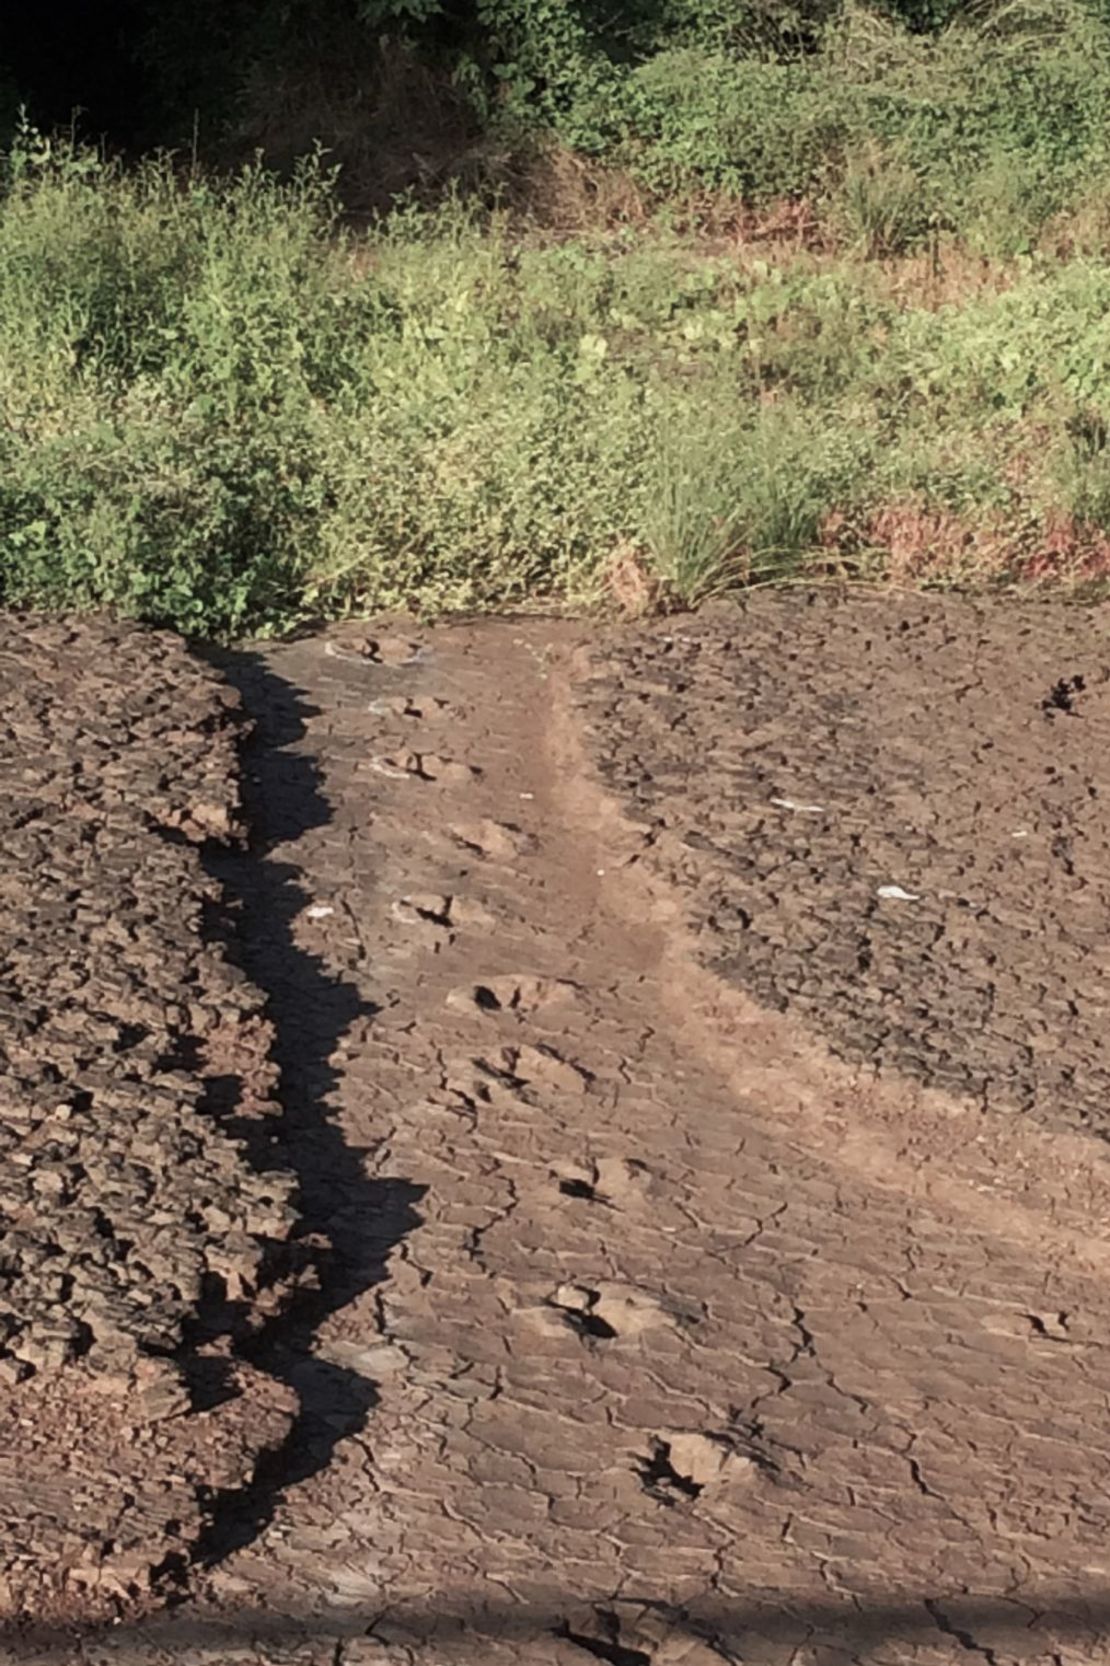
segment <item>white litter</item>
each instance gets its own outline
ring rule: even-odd
[[[531,801],[535,799],[535,794],[531,792],[522,792],[518,794],[521,800]]]
[[[799,813],[816,814],[825,812],[825,807],[817,804],[802,803],[788,798],[773,797],[770,802],[773,806]]]
[[[409,779],[410,771],[398,767],[379,757],[370,760],[369,767],[378,773],[390,779],[400,780]]]
[[[320,920],[328,917],[334,915],[335,911],[333,906],[321,904],[314,904],[307,908],[306,913],[308,918],[314,920]]]
[[[1022,839],[1029,837],[1029,830],[1025,829],[1017,829],[1012,831],[1012,837]]]
[[[897,885],[883,885],[878,887],[877,894],[881,899],[914,902],[921,900],[919,895],[909,892]]]

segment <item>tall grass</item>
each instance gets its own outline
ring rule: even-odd
[[[613,551],[637,551],[674,598],[695,599],[735,581],[828,564],[881,573],[884,536],[916,551],[935,529],[988,528],[952,568],[922,559],[920,576],[940,583],[954,574],[994,578],[1028,570],[1049,525],[1051,550],[1087,549],[1110,518],[1104,454],[1074,439],[1110,420],[1110,276],[1100,259],[1024,256],[962,303],[937,305],[926,284],[901,293],[888,265],[850,256],[777,265],[692,250],[664,232],[554,244],[520,238],[457,203],[433,213],[401,209],[360,239],[341,229],[329,176],[314,162],[281,185],[255,165],[226,181],[181,175],[164,159],[129,171],[25,133],[6,159],[0,211],[0,598],[9,603],[107,607],[205,635],[281,629],[306,616],[409,604],[430,610],[592,595]]]

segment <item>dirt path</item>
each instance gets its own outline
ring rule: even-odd
[[[280,1039],[287,1127],[309,1218],[336,1246],[292,1328],[260,1339],[255,1362],[297,1389],[298,1427],[248,1490],[221,1498],[195,1601],[157,1621],[44,1651],[43,1662],[265,1662],[272,1666],[710,1665],[718,1661],[821,1666],[967,1662],[1083,1666],[1110,1659],[1110,1253],[1107,1162],[1097,1141],[978,1114],[969,1135],[966,1105],[834,1059],[788,1018],[764,1012],[695,964],[672,895],[649,876],[642,839],[592,779],[573,705],[583,673],[570,627],[505,623],[431,634],[411,664],[406,643],[387,638],[380,661],[360,657],[354,634],[279,647],[231,667],[250,703],[267,711],[252,796],[261,860],[229,859],[220,877],[242,899],[248,971],[268,992]]]

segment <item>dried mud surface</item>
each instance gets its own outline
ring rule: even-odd
[[[604,778],[650,835],[653,866],[678,886],[704,962],[770,1006],[822,1031],[840,1055],[912,1075],[997,1110],[1034,1112],[1044,1123],[1110,1132],[1110,778],[1110,612],[1075,607],[920,596],[832,599],[779,592],[700,620],[638,632],[599,655],[588,710]]]
[[[222,898],[202,867],[202,845],[239,837],[236,696],[171,638],[112,626],[7,616],[0,624],[0,1615],[105,1613],[142,1595],[160,1567],[169,1572],[202,1530],[208,1489],[243,1482],[261,1445],[280,1438],[289,1420],[290,1395],[231,1359],[231,1343],[280,1293],[269,1287],[275,1256],[295,1224],[294,1183],[276,1150],[270,1034],[259,992],[231,965],[210,928]]]
[[[297,1399],[289,1436],[240,1487],[225,1486],[185,1603],[136,1622],[21,1637],[6,1659],[32,1666],[720,1666],[1105,1666],[1110,1654],[1110,1152],[1049,1095],[1072,1078],[1035,1076],[1035,1114],[1016,1115],[1031,1061],[1016,1045],[989,1074],[998,1096],[959,1090],[843,1040],[851,982],[809,955],[827,999],[786,1006],[723,968],[747,935],[709,900],[736,883],[721,817],[753,813],[739,658],[777,687],[789,618],[761,605],[738,616],[585,643],[575,626],[531,619],[371,636],[354,628],[229,657],[225,667],[259,726],[244,759],[253,851],[219,858],[213,871],[241,909],[243,966],[266,990],[303,1232],[331,1236],[315,1292],[262,1334],[251,1361]],[[1097,823],[1085,809],[1098,769],[1071,732],[1098,735],[1100,684],[1091,617],[1014,613],[999,623],[940,603],[874,622],[832,671],[798,660],[838,714],[783,733],[800,765],[772,794],[797,800],[819,766],[849,795],[889,781],[890,752],[929,701],[938,742],[906,775],[921,805],[1009,805],[1022,752],[966,743],[924,647],[880,748],[858,737],[861,640],[899,667],[895,646],[919,629],[955,672],[957,628],[972,629],[982,671],[999,654],[1034,687],[1031,727],[1071,795],[1023,806],[1031,839],[1070,838],[1097,917]],[[934,906],[925,871],[903,871],[900,822],[877,817],[895,830],[866,860],[851,932],[888,879]],[[1015,1022],[1046,1029],[1033,933],[1004,938]],[[1024,881],[1033,913],[1064,920],[1062,956],[1083,922],[1040,845]],[[840,836],[760,813],[742,849],[781,862],[784,840]],[[934,996],[928,955],[886,926],[876,957]],[[983,813],[931,838],[976,878]],[[1086,679],[1077,716],[1041,714],[1045,677]],[[975,1040],[952,1005],[950,1060]],[[682,842],[701,820],[717,831],[720,850]],[[830,881],[820,904],[838,931],[842,894]],[[820,851],[796,871],[820,876]]]

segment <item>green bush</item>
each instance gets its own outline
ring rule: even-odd
[[[179,144],[198,119],[202,137],[283,146],[283,133],[314,136],[351,163],[350,195],[371,202],[396,189],[407,144],[409,176],[426,189],[473,163],[552,142],[626,169],[656,199],[707,190],[736,193],[753,204],[804,196],[867,242],[876,212],[885,249],[888,205],[875,201],[901,172],[900,196],[915,183],[919,212],[894,214],[898,237],[911,247],[937,225],[962,233],[993,253],[1031,248],[1047,221],[1071,205],[1110,163],[1105,114],[1110,98],[1110,0],[699,0],[476,0],[472,7],[448,7],[433,0],[277,0],[203,0],[199,25],[150,2],[137,48],[160,109],[175,112],[162,137]],[[868,180],[869,158],[887,158],[885,180]],[[344,78],[336,65],[355,62],[358,73]]]
[[[130,172],[25,132],[6,160],[0,211],[0,598],[9,603],[109,607],[201,635],[283,629],[303,617],[406,604],[432,609],[592,595],[612,553],[631,549],[653,564],[671,592],[692,600],[739,578],[796,571],[826,548],[831,517],[865,524],[871,507],[902,500],[1028,525],[1052,511],[1110,527],[1110,490],[1102,447],[1077,442],[1110,421],[1110,276],[1100,260],[1021,256],[1003,287],[945,307],[899,299],[873,261],[765,264],[693,251],[662,231],[613,242],[520,240],[457,204],[432,213],[401,209],[360,240],[339,228],[330,180],[315,163],[282,186],[254,167],[225,182],[178,176],[166,160]]]
[[[546,129],[572,149],[624,167],[658,199],[708,188],[761,204],[783,197],[808,197],[884,252],[921,242],[936,225],[962,232],[992,251],[1007,253],[1030,247],[1049,218],[1067,208],[1110,162],[1104,114],[1110,97],[1110,22],[1076,0],[1008,0],[962,9],[941,0],[877,11],[848,0],[835,6],[791,7],[769,0],[723,0],[705,9],[677,0],[640,10],[638,25],[610,8],[608,37],[590,6],[568,7],[555,0],[486,0],[478,9],[497,96],[484,111],[511,136]]]

